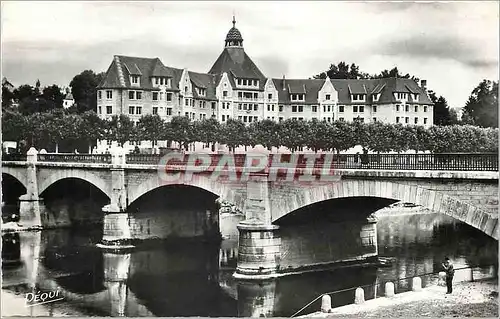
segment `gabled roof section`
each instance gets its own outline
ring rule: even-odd
[[[361,82],[355,81],[353,81],[348,84],[349,92],[352,94],[367,94],[367,92],[365,84]]]
[[[318,104],[318,94],[324,84],[324,80],[320,79],[272,79],[273,83],[275,87],[278,92],[279,103],[290,103],[290,94],[295,94],[299,93],[306,94],[304,102],[300,101],[296,103],[314,104]]]
[[[265,77],[263,74],[241,47],[226,47],[215,62],[208,73],[213,74],[221,74],[226,72],[236,78],[259,79],[260,85],[260,89],[263,89],[265,82]]]
[[[153,70],[151,74],[152,77],[173,77],[173,73],[171,68],[169,68],[165,67],[159,58],[156,58],[154,64]]]
[[[371,94],[379,94],[383,89],[386,85],[385,83],[378,83],[373,89],[371,92]]]
[[[207,74],[188,71],[189,76],[192,83],[196,88],[201,88],[206,90],[206,96],[198,96],[198,93],[196,89],[193,90],[193,96],[196,98],[202,98],[213,100],[217,100],[216,93],[216,76],[211,74]]]

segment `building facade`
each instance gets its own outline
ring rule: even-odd
[[[267,119],[279,122],[290,118],[300,120],[349,121],[396,123],[429,127],[433,122],[433,105],[426,91],[426,81],[422,80],[420,85],[413,80],[404,78],[364,79],[305,79],[267,78],[246,53],[243,46],[243,38],[240,32],[235,26],[236,22],[233,17],[233,26],[227,34],[223,51],[207,73],[201,73],[165,66],[159,58],[146,58],[115,55],[102,82],[98,85],[97,104],[97,114],[104,119],[117,115],[126,114],[136,123],[143,114],[157,114],[166,121],[170,121],[173,116],[186,116],[193,120],[200,120],[212,117],[223,123],[232,118],[247,123]],[[109,142],[101,141],[97,148],[112,146]],[[143,142],[140,147],[152,147]]]

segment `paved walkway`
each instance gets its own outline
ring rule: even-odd
[[[438,317],[445,316],[466,317],[470,316],[477,317],[498,317],[498,283],[497,279],[474,282],[460,283],[454,285],[454,292],[450,295],[446,294],[446,287],[438,286],[433,286],[426,288],[419,292],[409,292],[397,294],[391,298],[379,298],[366,301],[364,304],[358,305],[353,304],[332,309],[331,313],[325,313],[317,312],[304,317],[392,317]]]

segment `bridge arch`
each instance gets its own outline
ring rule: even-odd
[[[48,188],[55,183],[61,180],[73,178],[83,180],[91,184],[96,187],[100,190],[109,198],[111,198],[111,186],[107,183],[103,179],[92,173],[84,171],[78,170],[56,170],[53,174],[49,174],[46,178],[39,182],[39,196]]]
[[[142,196],[149,192],[162,186],[177,185],[182,185],[191,186],[205,190],[217,196],[222,199],[226,200],[235,204],[238,208],[242,209],[243,205],[243,199],[238,197],[233,189],[227,184],[219,181],[215,181],[204,175],[197,174],[193,176],[191,180],[181,179],[179,181],[171,182],[165,181],[156,175],[146,180],[135,187],[130,187],[128,191],[128,204],[129,206]]]
[[[361,197],[374,197],[390,199],[398,201],[410,202],[424,207],[434,212],[444,214],[450,216],[484,232],[488,235],[498,240],[498,217],[494,217],[486,212],[470,204],[435,190],[429,189],[419,186],[387,181],[365,180],[344,180],[340,182],[321,185],[309,188],[305,187],[299,192],[295,192],[288,196],[272,200],[271,205],[272,222],[276,221],[280,218],[296,210],[309,205],[323,201],[342,198]]]
[[[26,189],[27,189],[26,173],[17,169],[9,167],[2,167],[2,174],[5,174],[10,176],[14,178]]]

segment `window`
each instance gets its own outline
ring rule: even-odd
[[[133,106],[129,106],[129,112],[128,113],[132,115],[134,114],[135,107]]]
[[[427,124],[427,118],[424,118],[423,121],[424,124]]]
[[[153,101],[157,101],[158,99],[158,92],[153,92],[152,95],[152,99]]]
[[[102,91],[98,91],[98,99],[102,99]]]
[[[339,112],[344,112],[344,105],[339,105]]]
[[[216,102],[211,102],[211,107],[213,111],[216,107]]]
[[[414,119],[414,123],[417,124],[418,124],[418,117],[415,117]]]
[[[408,124],[409,122],[409,117],[405,117],[405,123]]]
[[[157,115],[158,113],[158,107],[153,107],[152,109],[152,113],[153,115]]]
[[[186,94],[188,91],[188,86],[185,86],[184,91]]]
[[[243,122],[246,123],[247,123],[247,116],[243,116]]]
[[[377,118],[375,117],[373,117],[373,122],[377,122]]]
[[[327,107],[328,112],[331,112],[331,107],[329,104]]]
[[[299,117],[298,119],[299,121],[303,121],[303,117]]]
[[[107,145],[110,146],[112,145],[112,140],[107,140]]]
[[[362,123],[364,123],[365,119],[363,118],[359,118],[359,121]]]
[[[242,110],[242,105],[240,102],[238,105],[238,110]]]
[[[139,76],[135,75],[132,75],[131,78],[131,83],[134,84],[138,84],[139,82]]]
[[[188,117],[189,117],[189,112],[185,112],[185,116]]]
[[[189,106],[189,102],[188,99],[185,99],[185,106]]]
[[[409,105],[405,105],[405,112],[409,112]]]
[[[258,121],[258,117],[256,116],[254,116],[254,122],[257,122]]]
[[[279,105],[279,112],[283,112],[283,105]]]
[[[130,100],[134,100],[135,98],[135,91],[129,91],[129,98]]]
[[[225,115],[222,115],[222,121],[225,121]]]
[[[112,106],[106,106],[106,113],[108,114],[112,114]]]
[[[278,121],[279,119],[279,122],[282,122],[283,121],[283,117],[279,117]]]
[[[372,108],[373,112],[376,113],[377,111],[377,105],[373,105]]]
[[[427,106],[424,106],[424,112],[427,112],[428,108]]]
[[[273,96],[272,93],[269,93],[268,95],[268,99],[271,100]]]
[[[271,110],[274,112],[275,111],[274,104],[271,105]]]
[[[172,101],[172,93],[166,93],[166,100],[168,101]]]
[[[142,107],[138,106],[136,108],[136,113],[137,115],[141,115],[142,113]]]
[[[343,122],[346,120],[342,117],[339,117],[339,121]]]
[[[417,102],[418,102],[419,96],[418,94],[414,94],[413,97],[414,101]]]
[[[396,105],[396,111],[399,112],[400,110],[400,105]]]
[[[359,112],[364,112],[364,105],[360,105],[359,108]]]
[[[317,107],[318,106],[314,105],[312,107],[312,112],[315,113],[317,112]]]
[[[357,105],[353,105],[353,112],[358,112],[358,106]]]
[[[414,107],[414,111],[417,112],[418,112],[418,107],[416,104]]]
[[[100,106],[98,106],[98,114],[102,114],[102,107]]]
[[[166,114],[170,116],[172,115],[172,108],[166,108]]]
[[[296,105],[292,105],[292,112],[297,112],[297,106]]]
[[[400,123],[400,117],[396,117],[396,123]]]
[[[330,100],[330,94],[326,94],[325,97],[326,100]]]
[[[373,94],[372,98],[373,96],[373,101],[378,101],[380,96],[380,94]]]
[[[154,79],[156,81],[154,81],[157,86],[159,84],[158,79],[156,76]]]
[[[141,100],[142,98],[142,92],[141,91],[137,91],[136,94],[136,98],[137,100]]]
[[[227,97],[228,95],[228,91],[223,91],[223,97]]]
[[[106,98],[108,99],[112,99],[112,91],[111,90],[107,90],[106,93]]]
[[[355,101],[362,101],[366,98],[364,98],[364,94],[352,94],[352,100]]]
[[[258,93],[253,93],[253,97],[254,99],[258,99]]]
[[[238,116],[238,120],[241,121],[242,121],[242,116]]]
[[[270,111],[270,105],[267,105],[267,111]]]
[[[254,104],[254,111],[257,111],[258,109],[258,104]]]
[[[298,112],[303,112],[303,105],[299,105],[298,108]]]

